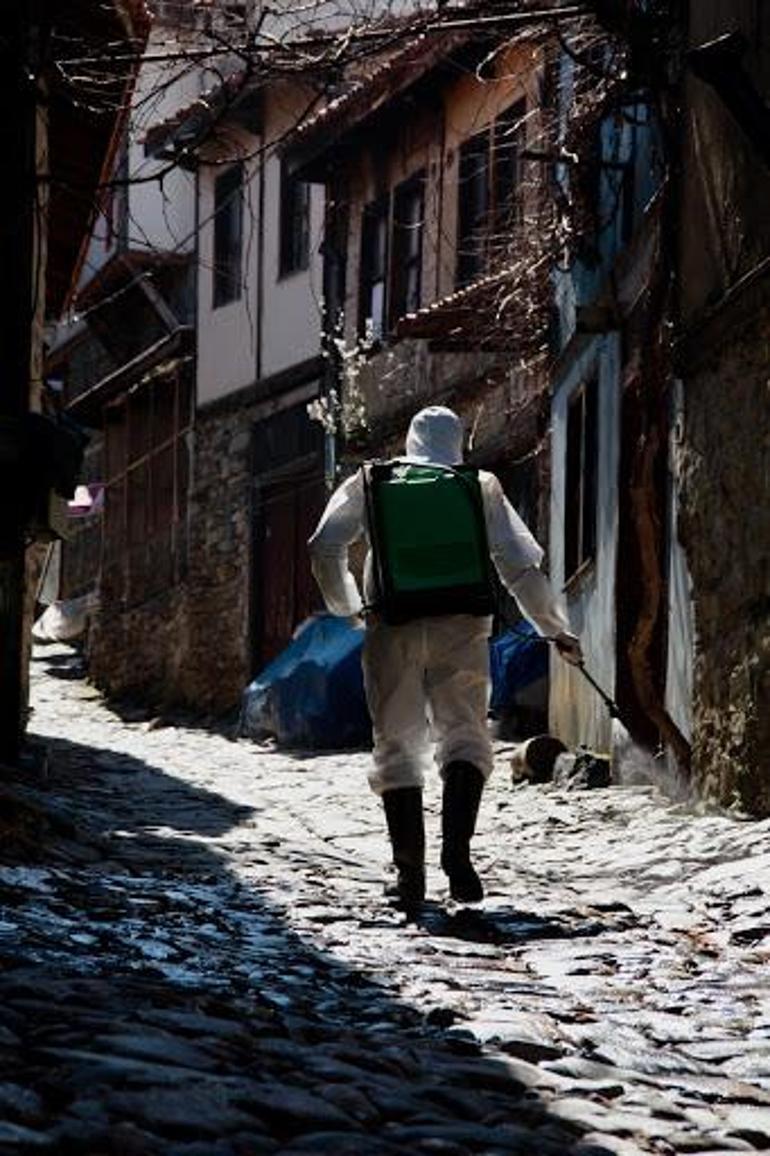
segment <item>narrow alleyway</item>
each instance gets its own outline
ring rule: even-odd
[[[541,787],[512,788],[504,755],[482,806],[477,856],[489,894],[479,910],[449,910],[437,864],[437,784],[429,791],[430,903],[418,924],[409,926],[380,897],[385,846],[378,804],[365,787],[366,754],[306,757],[156,720],[125,720],[105,708],[67,648],[49,647],[35,652],[32,735],[50,745],[49,764],[19,787],[51,815],[49,835],[21,866],[4,859],[0,872],[0,1152],[196,1156],[441,1154],[463,1156],[733,1152],[770,1149],[770,825],[716,815],[698,816],[662,800],[651,787],[626,787],[571,794]]]

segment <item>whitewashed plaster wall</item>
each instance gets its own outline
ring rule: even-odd
[[[206,81],[201,68],[191,66],[185,54],[195,46],[193,35],[171,30],[161,24],[152,29],[146,55],[171,56],[170,60],[146,61],[141,68],[133,98],[129,136],[129,172],[135,182],[129,187],[129,247],[138,250],[155,250],[188,253],[194,251],[195,191],[193,175],[174,166],[169,170],[169,162],[145,156],[145,138],[150,127],[165,121],[181,108],[187,106],[203,91]]]
[[[126,190],[116,189],[114,214],[120,212],[117,202],[126,196],[128,204],[128,246],[136,250],[190,253],[194,250],[195,196],[194,176],[175,167],[163,177],[162,183],[153,177],[169,167],[168,162],[146,157],[144,143],[148,130],[190,103],[200,94],[206,82],[200,69],[192,68],[184,54],[191,44],[189,36],[171,31],[163,25],[157,25],[151,31],[145,55],[165,54],[176,58],[161,62],[145,61],[141,66],[132,96],[129,129],[127,176],[135,182]],[[96,217],[79,282],[81,288],[118,252],[118,239],[103,212]]]
[[[242,280],[240,297],[217,308],[213,308],[214,190],[216,177],[224,171],[219,165],[202,165],[199,171],[199,232],[197,298],[197,403],[203,405],[253,383],[257,374],[258,327],[258,261],[260,221],[259,212],[259,186],[258,139],[241,133],[227,153],[233,157],[243,153],[245,167],[244,182]]]
[[[550,552],[550,576],[555,589],[564,592],[572,627],[581,639],[587,669],[608,693],[613,694],[615,683],[615,591],[618,527],[617,487],[620,445],[620,349],[617,334],[594,339],[572,360],[562,379],[555,385],[552,406],[552,474]],[[566,506],[566,440],[568,404],[574,390],[596,372],[598,383],[598,427],[597,538],[594,564],[565,591],[564,554]],[[579,671],[552,654],[551,673],[550,730],[570,746],[582,744],[597,750],[611,750],[611,726],[607,709]]]
[[[324,221],[324,189],[312,186],[310,210],[310,258],[308,268],[282,277],[279,272],[281,185],[281,162],[278,149],[268,146],[263,153],[258,137],[233,130],[232,156],[240,149],[246,159],[244,220],[243,287],[241,298],[217,309],[212,308],[213,288],[212,267],[214,228],[213,218],[214,182],[222,167],[203,164],[199,172],[198,335],[197,403],[205,404],[318,355],[321,349],[322,258],[320,250]],[[266,96],[264,140],[279,141],[309,106],[308,93],[277,85]]]
[[[310,262],[308,268],[283,276],[279,276],[279,230],[281,167],[277,157],[271,157],[265,165],[265,218],[263,284],[261,376],[268,376],[319,354],[321,344],[322,262],[320,247],[323,236],[324,200],[322,187],[315,185],[311,186],[310,223]]]
[[[281,277],[279,267],[280,248],[281,162],[277,150],[270,150],[266,156],[264,171],[264,219],[263,242],[260,375],[266,377],[320,354],[321,344],[323,277],[323,260],[320,252],[324,227],[324,191],[320,185],[312,185],[310,191],[310,251],[308,268]],[[267,97],[265,116],[265,138],[277,141],[305,116],[312,103],[312,94],[294,86],[274,86]]]

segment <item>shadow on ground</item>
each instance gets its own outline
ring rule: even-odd
[[[537,939],[568,939],[597,936],[609,928],[591,917],[570,921],[549,917],[541,917],[534,913],[497,907],[493,913],[466,907],[450,911],[440,904],[428,902],[412,920],[433,937],[446,937],[479,944],[514,945]]]
[[[258,808],[243,807],[211,791],[197,789],[129,755],[58,739],[45,740],[50,749],[46,784],[20,786],[24,796],[57,818],[38,848],[33,868],[0,867],[0,1101],[7,1124],[0,1123],[0,1142],[16,1135],[18,1149],[118,1156],[252,1156],[262,1152],[372,1156],[407,1153],[555,1156],[599,1156],[611,1149],[581,1142],[577,1128],[556,1117],[505,1061],[486,1054],[470,1037],[442,1026],[367,974],[340,962],[289,926],[258,885],[246,886],[234,877],[222,852],[211,842],[247,821],[255,856],[275,871],[276,860],[305,873],[321,869],[311,853],[281,844],[260,828]],[[420,924],[429,935],[501,944],[567,933],[556,922],[520,912],[447,911],[427,905]],[[398,917],[382,908],[388,927]]]

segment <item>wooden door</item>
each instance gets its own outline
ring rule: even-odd
[[[260,505],[261,536],[256,577],[259,589],[258,599],[257,666],[262,665],[278,654],[290,640],[297,626],[310,614],[321,607],[321,600],[311,572],[307,544],[322,510],[324,494],[323,477],[318,473],[293,476],[263,487]]]

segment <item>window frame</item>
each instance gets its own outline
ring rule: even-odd
[[[456,263],[455,284],[457,288],[466,287],[488,272],[498,244],[498,234],[505,231],[507,244],[512,229],[521,221],[523,208],[521,195],[522,175],[520,154],[526,143],[527,100],[525,96],[520,96],[505,108],[482,130],[465,139],[460,145],[458,165]],[[467,194],[475,185],[484,186],[475,206]],[[513,178],[504,182],[505,162],[513,159]]]
[[[598,534],[599,401],[599,372],[595,369],[571,393],[567,401],[565,460],[564,527],[564,583],[567,588],[596,561]]]
[[[492,189],[490,165],[491,141],[491,127],[468,138],[460,144],[458,164],[458,188],[456,286],[460,288],[473,283],[485,270],[487,262],[486,252]],[[472,196],[470,191],[479,188],[479,197]]]
[[[421,167],[381,196],[365,204],[361,213],[360,236],[358,322],[359,339],[372,341],[376,345],[382,343],[393,330],[398,320],[410,311],[409,286],[409,271],[415,275],[414,310],[419,309],[422,303],[427,170]],[[417,220],[403,227],[399,220],[401,209],[410,202],[418,205]],[[368,323],[374,317],[373,304],[374,289],[381,285],[381,301],[378,311],[379,326],[372,324],[370,333]],[[383,230],[380,244],[375,236],[376,228]],[[416,245],[410,243],[416,235]]]
[[[214,207],[212,269],[212,309],[217,310],[242,298],[244,214],[244,165],[242,161],[237,161],[216,175],[214,183]]]
[[[308,270],[310,263],[311,191],[311,184],[301,180],[291,171],[287,158],[281,157],[280,169],[278,279],[280,280]]]
[[[378,343],[387,336],[390,298],[389,281],[391,217],[391,197],[389,193],[364,205],[361,220],[361,241],[359,271],[359,302],[358,333],[360,338]],[[379,332],[374,322],[373,299],[375,287],[382,285],[382,300],[379,312],[380,327]],[[383,242],[381,246],[376,233],[381,226],[384,230]],[[370,328],[367,323],[372,321]]]
[[[526,142],[526,123],[527,105],[526,98],[522,97],[502,111],[495,120],[493,128],[492,180],[494,229],[512,228],[521,221],[523,207],[521,200],[522,172],[521,151]]]
[[[391,330],[400,318],[419,309],[422,301],[426,190],[427,173],[425,169],[420,169],[405,180],[396,185],[392,193],[390,281],[390,303],[389,307],[390,325]],[[417,206],[416,220],[403,221],[402,214],[411,206]],[[415,288],[410,292],[410,274],[414,275]]]

